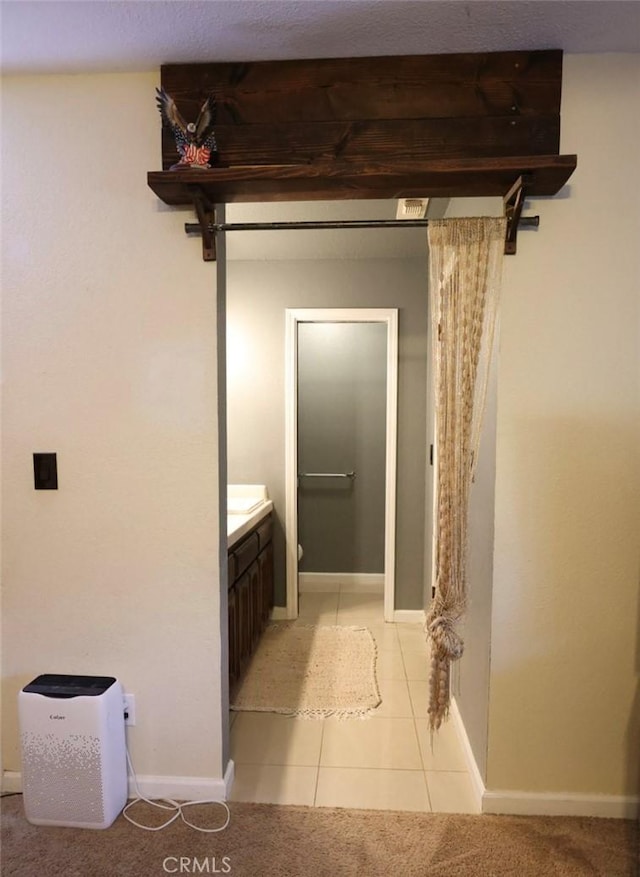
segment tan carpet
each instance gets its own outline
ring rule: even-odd
[[[2,800],[2,875],[8,877],[160,877],[170,873],[226,873],[241,877],[390,877],[638,877],[638,824],[620,820],[573,818],[444,815],[296,807],[231,802],[231,822],[226,830],[216,835],[201,834],[178,822],[157,833],[141,831],[119,817],[111,828],[104,831],[30,826],[22,814],[22,799],[18,796]],[[190,817],[210,824],[211,813],[191,813]],[[153,817],[138,810],[140,820]]]
[[[266,711],[311,718],[337,717],[350,718],[366,715],[381,702],[375,674],[376,646],[370,631],[366,628],[304,625],[297,623],[276,623],[268,626],[237,691],[232,696],[231,708],[235,710]]]

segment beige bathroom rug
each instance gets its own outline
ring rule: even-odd
[[[264,711],[311,718],[337,717],[342,718],[365,717],[381,703],[376,677],[376,645],[371,632],[363,627],[303,625],[298,622],[272,623],[267,627],[243,678],[232,696],[231,709],[239,711]]]

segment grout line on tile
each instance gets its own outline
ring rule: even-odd
[[[422,766],[423,764],[423,774],[429,803],[430,811],[434,813],[433,805],[430,792],[429,785],[427,778],[427,770],[425,765],[422,751],[422,747],[420,746],[420,742],[417,724],[417,719],[414,715],[414,728],[416,735]]]
[[[241,761],[242,762],[235,761],[235,764],[243,766],[262,767],[298,768],[312,768],[318,766],[314,763],[295,763],[265,762]]]
[[[315,780],[312,799],[311,806],[315,807],[316,806],[318,786],[319,782],[319,776],[320,764],[318,763],[315,768]]]
[[[319,772],[321,763],[323,743],[324,739],[324,734],[326,723],[323,719],[322,724],[320,743],[318,758],[318,762],[316,766],[316,779],[314,792],[313,799],[313,806],[317,806],[317,796],[319,780]]]
[[[376,771],[387,772],[395,772],[416,774],[418,773],[423,774],[427,772],[421,768],[406,768],[390,767],[372,766],[364,767],[366,766],[338,765],[321,765],[322,769],[329,770],[352,771],[359,771],[364,770],[372,772]],[[450,773],[451,771],[443,771]]]
[[[400,653],[402,661],[403,668],[405,676],[405,679],[408,683],[408,677],[406,665],[405,661],[404,650],[403,651],[401,640],[400,643]],[[398,639],[400,640],[400,638],[398,635]]]
[[[422,752],[422,748],[420,745],[420,737],[418,732],[417,721],[416,717],[413,715],[413,720],[414,730],[419,751],[422,766],[422,770],[425,771],[426,769]]]
[[[434,812],[433,808],[433,804],[431,798],[429,786],[427,779],[427,772],[425,769],[422,773],[425,785],[428,803],[430,812]]]

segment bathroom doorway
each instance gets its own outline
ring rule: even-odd
[[[303,559],[306,544],[308,577],[325,580],[348,577],[360,584],[381,581],[384,595],[384,621],[394,621],[397,422],[397,370],[398,326],[396,309],[362,309],[287,309],[286,314],[286,368],[285,401],[286,433],[286,566],[287,618],[297,618],[300,575],[300,548]]]

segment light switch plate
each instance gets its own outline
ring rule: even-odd
[[[34,486],[36,490],[58,490],[57,464],[56,453],[33,453],[34,477]]]

